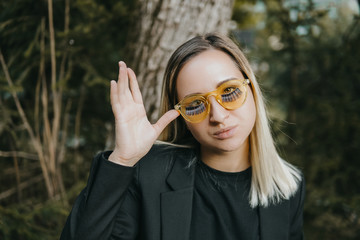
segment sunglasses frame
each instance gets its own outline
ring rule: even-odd
[[[187,122],[196,123],[203,121],[209,113],[210,111],[210,107],[209,107],[211,104],[209,100],[208,100],[210,96],[214,96],[217,102],[224,108],[228,110],[232,110],[236,109],[240,107],[245,103],[247,96],[247,88],[245,88],[245,96],[243,101],[240,106],[234,108],[228,107],[226,107],[219,97],[220,96],[219,92],[222,88],[224,84],[228,84],[235,81],[241,81],[242,86],[246,85],[245,86],[250,84],[250,80],[246,78],[247,79],[235,79],[224,82],[213,91],[203,94],[194,94],[187,96],[174,106],[175,110],[177,110]],[[202,119],[196,120],[195,121],[190,119],[181,109],[181,108],[186,106],[182,104],[184,103],[183,102],[190,98],[194,97],[197,96],[203,100],[206,104],[206,113]]]

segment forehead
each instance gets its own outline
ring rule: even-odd
[[[176,84],[177,91],[179,99],[181,99],[185,96],[189,94],[198,93],[203,93],[213,91],[219,83],[225,80],[235,78],[243,79],[243,75],[238,68],[235,63],[229,55],[219,50],[207,50],[201,53],[190,60],[185,64],[179,73]]]

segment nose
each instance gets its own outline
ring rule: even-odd
[[[214,96],[210,96],[208,99],[208,100],[210,103],[210,109],[209,118],[210,122],[217,123],[223,123],[225,119],[227,119],[229,116],[229,111],[227,110],[219,104],[216,100]]]

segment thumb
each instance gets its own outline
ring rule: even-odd
[[[157,134],[158,137],[160,134],[169,123],[175,119],[180,115],[179,112],[173,109],[165,113],[153,126],[154,127]]]

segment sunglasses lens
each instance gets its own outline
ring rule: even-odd
[[[246,98],[246,85],[241,83],[238,81],[231,81],[224,83],[218,90],[218,97],[222,104],[225,108],[230,110],[239,108],[244,102]]]
[[[181,109],[182,114],[188,121],[193,122],[199,122],[203,120],[206,116],[208,112],[207,106],[207,102],[205,98],[200,96],[195,96],[187,98],[186,98],[181,105],[180,111]]]
[[[218,87],[215,91],[202,95],[196,95],[187,97],[183,99],[180,103],[175,106],[177,110],[179,110],[182,115],[187,121],[195,123],[200,122],[205,119],[209,111],[209,103],[207,99],[210,96],[215,96],[218,102],[225,108],[229,110],[237,109],[242,106],[245,101],[247,93],[246,91],[248,82],[237,80],[231,80],[224,83]]]

